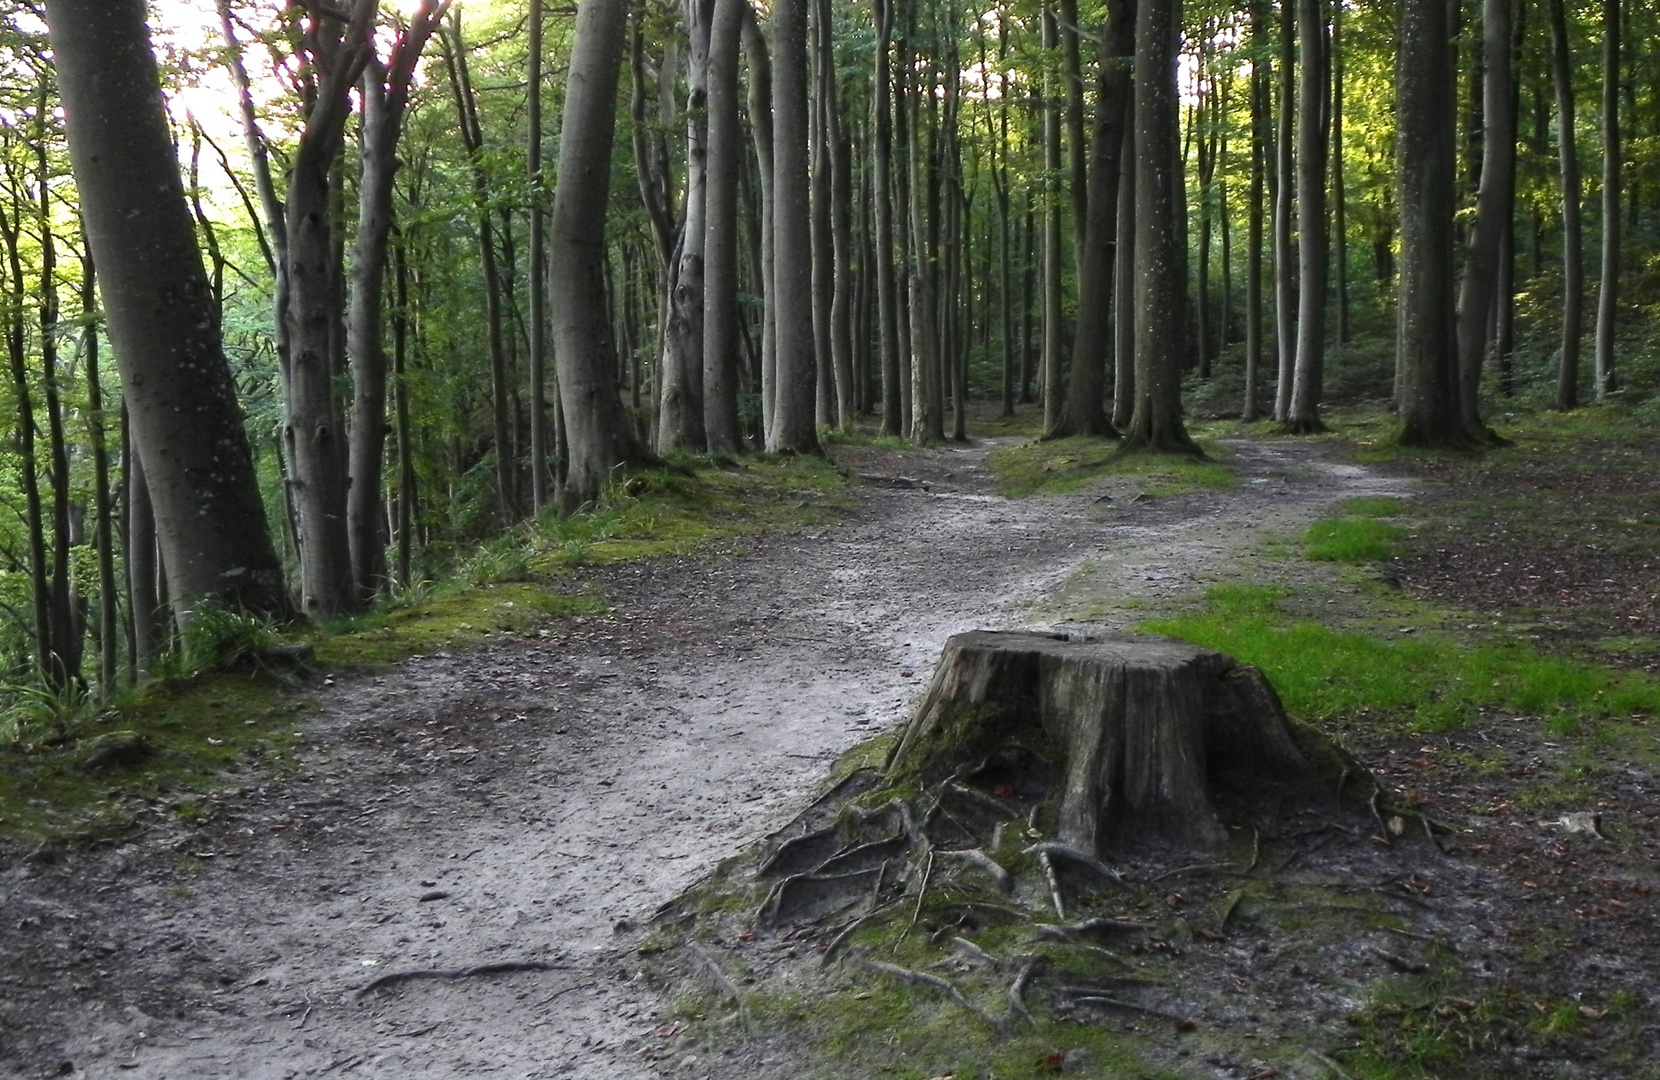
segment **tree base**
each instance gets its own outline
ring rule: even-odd
[[[1010,787],[1038,786],[1032,793],[1055,812],[1054,833],[1064,845],[1092,856],[1145,839],[1212,848],[1227,839],[1215,798],[1225,790],[1245,791],[1313,778],[1315,769],[1290,727],[1276,693],[1257,670],[1222,654],[1167,639],[1134,635],[1071,639],[1052,635],[979,631],[951,637],[922,704],[890,755],[885,768],[890,781],[928,783],[1008,769]],[[1042,782],[1022,765],[1028,758],[1047,763]]]

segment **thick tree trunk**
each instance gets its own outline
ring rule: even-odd
[[[736,454],[742,443],[738,412],[738,202],[742,139],[738,102],[738,64],[743,0],[717,0],[711,24],[707,68],[707,139],[702,364],[704,427],[709,451],[714,454]]]
[[[1573,72],[1564,0],[1550,0],[1548,5],[1552,43],[1552,73],[1558,112],[1558,143],[1561,185],[1563,234],[1563,307],[1560,360],[1554,407],[1561,410],[1577,408],[1583,296],[1583,241],[1581,217],[1581,176],[1576,144]]]
[[[546,244],[546,179],[542,170],[544,0],[529,0],[529,54],[527,101],[526,167],[529,184],[529,325],[528,350],[530,413],[529,419],[531,502],[532,514],[539,514],[554,495],[555,480],[550,470],[548,433],[546,311],[547,285]]]
[[[873,188],[878,319],[879,323],[883,406],[881,434],[896,437],[902,433],[900,357],[897,271],[894,262],[893,184],[892,167],[892,90],[890,46],[894,0],[874,0],[877,33],[875,47],[873,102],[876,132],[873,149]]]
[[[190,219],[145,26],[145,7],[137,0],[53,0],[47,11],[85,229],[100,272],[108,329],[119,363],[137,452],[146,463],[160,537],[183,623],[198,603],[206,599],[269,613],[287,612],[281,567],[267,529],[249,446]]]
[[[1117,207],[1118,222],[1117,227],[1118,249],[1114,263],[1113,303],[1114,317],[1114,378],[1111,421],[1115,429],[1121,431],[1128,426],[1135,407],[1135,288],[1136,282],[1135,219],[1137,162],[1135,153],[1136,137],[1134,123],[1126,123],[1124,128]],[[1133,118],[1135,90],[1133,80],[1126,94],[1126,115]]]
[[[1098,857],[1148,839],[1211,848],[1227,840],[1213,795],[1218,786],[1242,789],[1307,780],[1315,771],[1292,733],[1277,695],[1259,672],[1226,656],[1167,639],[1124,636],[1074,640],[1042,634],[977,631],[950,637],[923,701],[887,761],[888,776],[940,780],[1012,743],[1056,758],[1058,792],[1051,787],[1059,841],[1078,852]]]
[[[1087,242],[1089,195],[1088,165],[1090,158],[1085,129],[1084,84],[1080,52],[1080,30],[1077,0],[1059,0],[1059,25],[1062,53],[1062,75],[1065,85],[1065,116],[1069,197],[1072,217],[1074,264],[1081,267]]]
[[[1177,188],[1183,183],[1179,142],[1180,135],[1177,60],[1181,0],[1144,0],[1137,15],[1135,65],[1137,76],[1134,113],[1136,135],[1135,324],[1135,405],[1122,449],[1199,454],[1199,450],[1187,434],[1181,418],[1180,383],[1185,358],[1180,343],[1186,341],[1187,281],[1184,250],[1180,244]]]
[[[689,35],[686,164],[681,231],[676,249],[660,370],[662,378],[657,444],[658,450],[683,449],[701,453],[707,445],[702,402],[704,336],[703,331],[707,185],[707,65],[714,0],[684,0],[684,14]]]
[[[1400,45],[1396,74],[1398,163],[1401,245],[1398,310],[1398,401],[1402,444],[1417,446],[1460,446],[1469,441],[1458,402],[1453,265],[1453,224],[1456,154],[1451,89],[1454,84],[1446,23],[1446,7],[1442,0],[1403,0]]]
[[[575,38],[571,53],[561,136],[559,169],[550,224],[550,308],[561,405],[568,434],[570,463],[564,499],[567,510],[595,501],[619,464],[648,459],[636,439],[620,397],[615,352],[604,302],[605,239],[618,70],[622,52],[625,6],[611,0],[582,0],[577,13]]]
[[[1079,253],[1079,309],[1073,344],[1067,407],[1059,428],[1049,434],[1081,434],[1116,437],[1117,433],[1104,406],[1106,364],[1111,347],[1111,300],[1118,246],[1118,189],[1121,179],[1120,161],[1129,106],[1130,68],[1134,47],[1134,5],[1128,0],[1115,3],[1102,37],[1092,157],[1089,168],[1085,242]]]
[[[771,66],[770,54],[755,11],[747,2],[741,5],[741,39],[749,71],[748,107],[751,137],[756,154],[760,191],[759,234],[759,272],[763,304],[760,352],[761,427],[760,442],[764,444],[772,425],[775,405],[776,355],[776,332],[774,214],[775,201]]]
[[[820,453],[815,424],[815,361],[812,320],[812,257],[808,181],[807,0],[775,0],[773,7],[774,33],[774,229],[777,320],[777,394],[776,413],[767,448],[770,452]]]

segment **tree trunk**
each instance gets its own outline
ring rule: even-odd
[[[1458,400],[1453,264],[1453,223],[1456,156],[1452,93],[1453,81],[1444,0],[1402,0],[1401,47],[1397,61],[1397,128],[1401,247],[1398,308],[1398,346],[1400,442],[1411,446],[1461,446],[1468,441]]]
[[[773,427],[768,436],[768,451],[776,453],[820,453],[815,424],[815,362],[812,319],[812,256],[808,181],[807,0],[775,0],[773,7],[774,33],[774,228],[777,323],[777,403]]]
[[[1325,132],[1326,74],[1324,0],[1297,0],[1300,71],[1297,108],[1297,196],[1299,257],[1299,287],[1296,361],[1290,410],[1284,421],[1287,432],[1304,435],[1326,429],[1318,413],[1323,385],[1327,270],[1326,159]]]
[[[1137,163],[1135,125],[1127,122],[1124,127],[1117,206],[1118,222],[1117,226],[1118,248],[1114,262],[1113,302],[1114,316],[1114,379],[1111,421],[1115,429],[1122,431],[1128,426],[1135,407],[1135,296],[1137,257],[1135,246],[1136,224],[1135,220]],[[1125,105],[1127,117],[1135,116],[1135,88],[1133,80],[1126,91]]]
[[[1077,0],[1059,0],[1060,14],[1058,18],[1062,52],[1062,75],[1065,85],[1065,115],[1069,196],[1072,215],[1074,264],[1081,267],[1087,242],[1089,194],[1088,168],[1089,150],[1086,141],[1084,103],[1084,84],[1080,52],[1080,31]]]
[[[1185,359],[1180,343],[1186,340],[1187,288],[1185,253],[1179,242],[1177,187],[1182,184],[1177,60],[1181,0],[1145,0],[1137,14],[1135,64],[1137,75],[1134,116],[1136,134],[1135,325],[1135,405],[1122,449],[1200,454],[1187,433],[1181,418],[1180,383]]]
[[[1063,413],[1064,397],[1061,374],[1062,306],[1061,213],[1059,182],[1061,174],[1061,102],[1052,78],[1045,73],[1043,92],[1044,121],[1043,132],[1044,167],[1043,250],[1042,393],[1045,431],[1058,430]],[[1053,9],[1045,6],[1042,17],[1042,47],[1051,55],[1057,44],[1057,29]]]
[[[1573,72],[1563,0],[1548,0],[1552,43],[1552,72],[1558,112],[1558,143],[1562,194],[1563,308],[1560,363],[1554,405],[1559,411],[1577,408],[1583,294],[1583,245],[1581,215],[1581,177],[1576,144]]]
[[[1602,183],[1602,241],[1597,322],[1595,331],[1594,378],[1596,399],[1600,401],[1616,388],[1615,359],[1615,341],[1621,234],[1621,148],[1619,122],[1619,79],[1621,16],[1619,0],[1603,0],[1602,134],[1603,138]]]
[[[622,52],[625,6],[611,0],[582,0],[578,9],[566,88],[558,177],[550,223],[550,307],[560,398],[568,438],[570,462],[564,499],[567,511],[594,502],[618,465],[649,459],[638,443],[620,397],[615,352],[604,304],[605,239],[618,70]]]
[[[1074,337],[1067,407],[1060,429],[1050,434],[1082,434],[1115,438],[1118,434],[1104,408],[1105,371],[1111,344],[1111,301],[1118,244],[1120,163],[1129,104],[1130,68],[1134,47],[1134,8],[1130,0],[1115,3],[1101,40],[1096,119],[1088,181],[1086,239],[1079,253],[1079,310]]]
[[[760,290],[763,301],[761,340],[760,384],[762,417],[760,442],[764,443],[771,429],[775,406],[776,336],[774,213],[775,200],[771,70],[770,54],[755,11],[747,2],[740,9],[742,24],[741,37],[749,72],[748,112],[760,183]]]
[[[1351,338],[1348,277],[1347,213],[1345,186],[1343,120],[1344,92],[1344,72],[1341,32],[1343,13],[1342,3],[1337,3],[1332,10],[1329,65],[1331,72],[1331,152],[1333,219],[1335,238],[1335,285],[1337,312],[1337,339],[1340,345],[1347,345]]]
[[[827,88],[834,80],[833,50],[828,31],[828,14],[823,0],[810,0],[809,21],[809,69],[813,86],[810,101],[810,231],[812,247],[812,273],[815,376],[815,417],[818,428],[835,428],[839,423],[832,357],[832,310],[835,298],[835,266],[832,227],[832,155],[828,133],[830,122]]]
[[[1250,87],[1251,164],[1247,247],[1245,384],[1241,420],[1250,424],[1260,419],[1260,377],[1263,352],[1263,298],[1262,294],[1265,176],[1268,152],[1270,147],[1271,74],[1266,62],[1253,62]],[[1267,0],[1252,0],[1250,11],[1250,33],[1255,55],[1266,58],[1269,49]]]
[[[742,443],[738,412],[738,202],[742,141],[738,102],[738,58],[741,36],[742,0],[716,0],[710,30],[707,67],[707,138],[705,232],[703,277],[702,362],[704,425],[708,449],[713,454],[736,454]]]
[[[85,229],[99,268],[108,330],[118,358],[136,447],[145,462],[166,564],[173,574],[181,624],[204,599],[275,614],[287,612],[281,567],[267,529],[249,446],[185,200],[141,3],[53,0],[47,11]]]
[[[1059,774],[1047,800],[1056,805],[1058,841],[1077,851],[1097,858],[1147,839],[1201,847],[1219,847],[1228,837],[1214,797],[1219,786],[1237,790],[1309,780],[1315,772],[1292,731],[1276,693],[1258,670],[1220,654],[1163,638],[1120,636],[1072,639],[1042,634],[977,631],[950,637],[922,702],[887,761],[887,776],[936,782],[1011,745],[1046,748]],[[1140,21],[1158,21],[1144,6]]]
[[[657,443],[658,450],[681,449],[700,452],[707,448],[702,399],[705,214],[707,199],[706,170],[707,138],[707,65],[714,0],[684,0],[684,15],[689,33],[686,172],[680,234],[675,253],[661,362],[661,393]]]
[[[1278,355],[1277,376],[1273,419],[1283,422],[1289,419],[1294,379],[1296,354],[1297,284],[1297,260],[1292,238],[1292,219],[1297,181],[1294,171],[1295,65],[1296,0],[1280,0],[1278,117],[1275,172],[1277,187],[1274,200],[1274,243],[1276,338]]]
[[[1500,256],[1504,233],[1512,217],[1510,186],[1514,165],[1516,126],[1510,89],[1512,53],[1511,0],[1483,0],[1484,129],[1482,162],[1475,211],[1459,296],[1457,323],[1458,393],[1461,421],[1468,436],[1485,439],[1490,436],[1480,414],[1480,378],[1487,351],[1500,278]]]
[[[821,0],[821,22],[823,29],[821,89],[826,103],[827,126],[824,133],[831,158],[831,221],[834,292],[831,311],[831,356],[839,425],[846,431],[852,431],[858,408],[854,358],[853,331],[856,285],[854,274],[854,244],[851,225],[853,191],[851,143],[843,129],[831,36],[831,6],[827,0]]]
[[[93,491],[99,586],[99,700],[106,701],[118,684],[118,648],[120,628],[114,547],[116,531],[114,527],[106,420],[103,401],[96,305],[95,263],[89,249],[82,256],[80,302],[84,322],[83,349],[87,387],[87,430],[93,461]]]
[[[881,433],[888,437],[902,434],[903,416],[901,410],[897,272],[894,263],[894,247],[892,153],[892,89],[890,47],[893,0],[874,0],[876,28],[873,99],[876,132],[873,149],[873,189],[878,313],[881,359],[883,408]]]
[[[530,187],[529,196],[530,235],[529,240],[529,413],[531,501],[533,514],[539,514],[554,495],[554,479],[550,470],[548,432],[546,318],[547,278],[546,251],[546,179],[542,170],[544,9],[544,0],[529,0],[529,55],[527,99],[526,169]]]

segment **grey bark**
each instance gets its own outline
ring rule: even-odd
[[[623,47],[625,6],[612,0],[581,0],[567,78],[558,175],[550,224],[550,312],[561,406],[568,440],[570,461],[564,496],[566,510],[594,502],[617,466],[648,458],[636,440],[620,397],[615,350],[604,300],[605,239],[618,72]]]
[[[1583,296],[1583,236],[1581,218],[1581,177],[1575,134],[1575,107],[1570,45],[1563,0],[1549,0],[1548,6],[1552,48],[1552,73],[1558,113],[1558,143],[1563,225],[1563,306],[1560,359],[1553,407],[1562,410],[1577,408]]]
[[[684,198],[660,368],[662,379],[657,449],[682,449],[701,452],[707,445],[702,402],[704,277],[705,273],[708,57],[714,0],[684,0],[683,7],[689,36],[686,164]]]
[[[812,319],[812,258],[808,183],[807,0],[775,0],[773,7],[774,37],[774,267],[777,313],[777,404],[767,448],[770,452],[819,453],[815,424],[815,365]]]
[[[903,418],[901,410],[897,274],[894,262],[894,247],[892,154],[891,73],[890,41],[892,29],[892,0],[874,0],[877,25],[873,98],[876,134],[873,149],[873,178],[876,234],[875,245],[883,397],[882,434],[896,437],[901,433]]]
[[[737,399],[738,379],[738,203],[742,140],[738,98],[738,61],[744,0],[717,0],[711,21],[707,69],[707,139],[702,362],[704,425],[708,450],[714,454],[734,454],[741,446]]]
[[[1621,142],[1619,114],[1621,18],[1620,0],[1603,0],[1602,134],[1603,138],[1602,180],[1602,237],[1599,292],[1594,355],[1594,387],[1597,400],[1603,400],[1616,387],[1615,342],[1622,221]]]
[[[1277,139],[1275,148],[1277,189],[1274,200],[1275,323],[1278,358],[1273,418],[1282,422],[1289,419],[1295,369],[1298,277],[1296,254],[1292,238],[1292,220],[1297,181],[1294,171],[1294,133],[1296,82],[1296,0],[1280,0]]]
[[[1042,283],[1042,394],[1045,432],[1056,430],[1060,425],[1064,404],[1061,372],[1062,308],[1061,211],[1059,185],[1061,170],[1061,100],[1053,80],[1046,71],[1043,88],[1044,110],[1043,143],[1045,175],[1043,212]],[[1042,48],[1051,53],[1058,43],[1054,10],[1046,5],[1042,16]]]
[[[1326,295],[1328,260],[1326,200],[1326,61],[1324,0],[1298,0],[1297,22],[1300,65],[1297,106],[1297,204],[1299,255],[1299,296],[1295,372],[1290,407],[1284,421],[1287,430],[1298,434],[1325,430],[1318,413],[1323,386]]]
[[[222,347],[162,101],[159,78],[140,0],[53,0],[46,10],[85,229],[99,270],[108,330],[117,354],[134,442],[146,469],[162,551],[171,573],[181,624],[205,600],[276,614],[287,612],[281,567],[268,532],[233,380]]]

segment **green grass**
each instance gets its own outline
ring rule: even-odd
[[[1310,526],[1305,535],[1305,557],[1312,560],[1357,563],[1381,562],[1391,557],[1405,532],[1398,526],[1368,517],[1345,517],[1318,521]]]
[[[1364,632],[1338,631],[1314,621],[1292,617],[1280,607],[1285,590],[1250,586],[1225,586],[1208,591],[1201,611],[1147,622],[1140,628],[1225,652],[1264,670],[1293,716],[1316,721],[1374,715],[1416,730],[1445,730],[1459,726],[1481,708],[1499,708],[1547,716],[1565,730],[1564,718],[1583,722],[1600,716],[1660,715],[1660,680],[1545,656],[1519,642],[1475,646],[1438,633],[1391,641]]]
[[[1010,498],[1042,494],[1063,494],[1086,489],[1104,477],[1133,478],[1142,494],[1165,498],[1208,488],[1228,487],[1237,483],[1237,475],[1223,460],[1228,456],[1226,449],[1214,443],[1204,446],[1209,459],[1202,460],[1176,455],[1118,455],[1119,442],[1088,436],[1077,436],[1051,440],[1037,440],[1000,448],[989,456],[988,463],[998,478],[1000,490]]]

